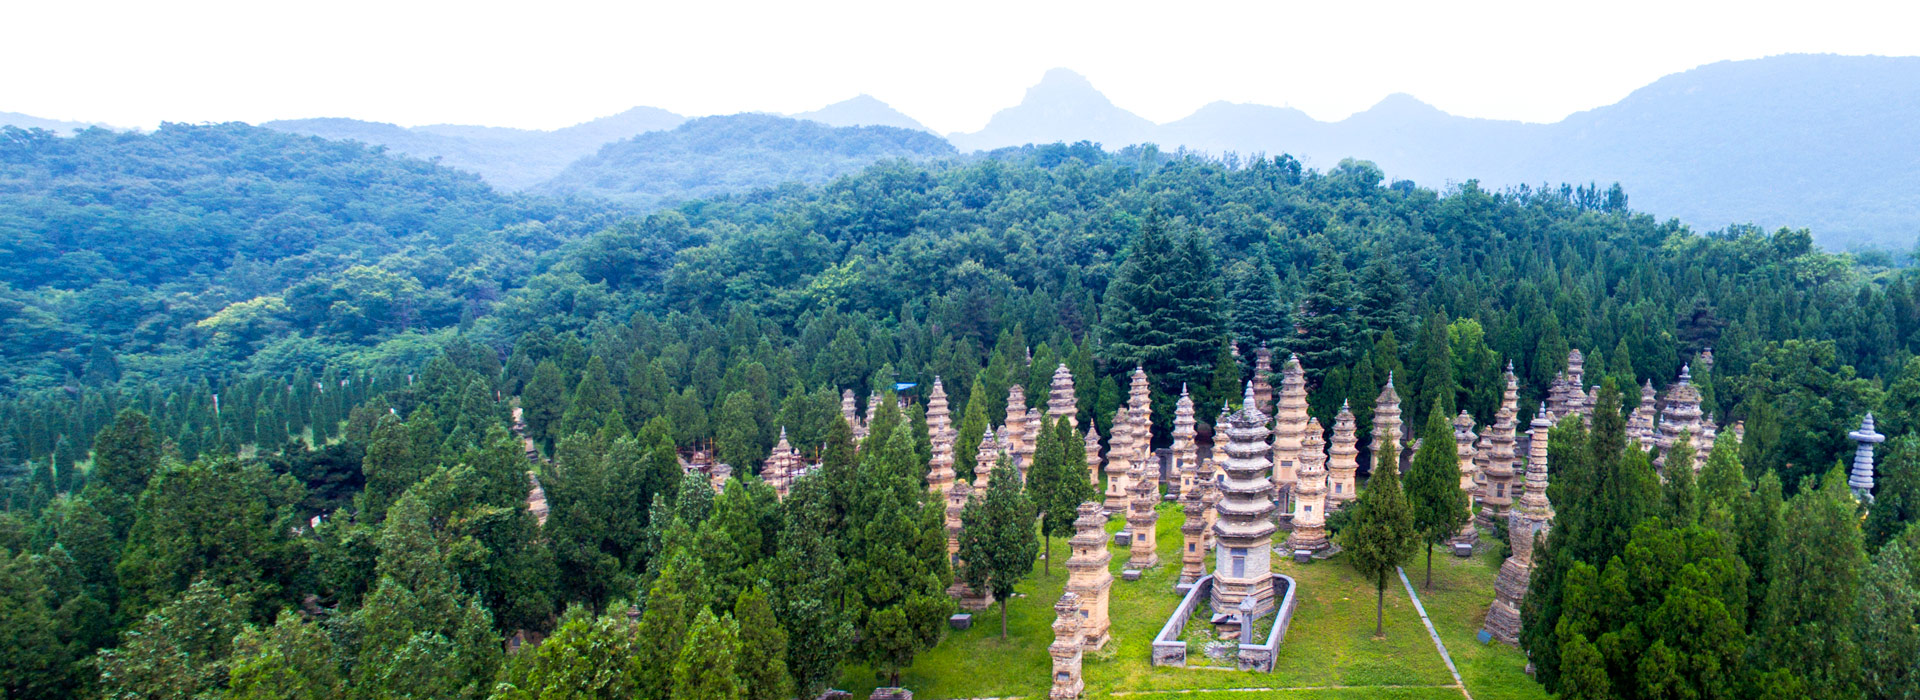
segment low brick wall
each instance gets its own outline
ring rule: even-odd
[[[1297,583],[1290,577],[1282,574],[1273,574],[1275,586],[1285,584],[1285,593],[1275,610],[1276,618],[1268,637],[1263,643],[1255,645],[1241,645],[1238,650],[1238,665],[1241,670],[1252,670],[1271,673],[1277,654],[1278,646],[1282,643],[1297,604],[1295,596]]]
[[[1193,584],[1152,642],[1152,666],[1186,667],[1189,646],[1181,638],[1181,634],[1198,608],[1210,595],[1214,577],[1207,574]],[[1240,645],[1237,656],[1239,669],[1268,672],[1272,670],[1279,646],[1283,641],[1297,606],[1295,580],[1283,574],[1273,574],[1275,586],[1284,586],[1285,592],[1274,612],[1276,618],[1267,638],[1260,644]]]

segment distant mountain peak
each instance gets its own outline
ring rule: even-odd
[[[928,128],[882,101],[868,94],[862,93],[853,97],[813,111],[788,115],[793,118],[818,122],[836,127],[857,126],[888,126],[932,133]]]
[[[1040,82],[1029,88],[1018,105],[997,112],[982,131],[971,134],[951,134],[948,139],[964,149],[989,149],[1033,143],[1072,142],[1085,139],[1115,149],[1151,141],[1155,126],[1152,122],[1116,106],[1088,80],[1077,72],[1064,68],[1054,68],[1044,74]]]

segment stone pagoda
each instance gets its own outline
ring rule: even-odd
[[[866,434],[866,425],[861,421],[857,411],[857,404],[855,396],[851,389],[847,389],[842,392],[841,403],[841,411],[842,417],[848,424],[852,431],[855,445],[863,440]]]
[[[1148,378],[1143,368],[1137,366],[1132,374],[1129,392],[1128,411],[1132,433],[1129,443],[1128,458],[1135,461],[1148,461],[1153,455],[1151,430],[1152,410]],[[1158,500],[1161,475],[1157,463],[1152,468],[1143,470],[1147,480],[1151,483],[1155,500]]]
[[[1251,617],[1258,617],[1271,611],[1275,605],[1270,559],[1271,538],[1277,528],[1273,521],[1272,482],[1269,475],[1268,416],[1255,407],[1250,383],[1244,393],[1242,408],[1226,420],[1224,430],[1227,440],[1223,447],[1225,478],[1221,486],[1225,496],[1217,507],[1220,518],[1214,529],[1219,548],[1210,603],[1216,613],[1241,610],[1242,600],[1253,600]]]
[[[1530,424],[1531,436],[1526,472],[1524,493],[1511,511],[1508,523],[1512,555],[1503,562],[1496,584],[1496,596],[1486,616],[1485,631],[1506,644],[1517,645],[1520,631],[1520,608],[1528,587],[1536,538],[1543,539],[1551,525],[1554,513],[1546,493],[1548,486],[1548,447],[1549,431],[1553,423],[1551,412],[1543,409]]]
[[[1028,423],[1028,412],[1024,391],[1020,384],[1016,382],[1009,387],[1005,413],[1004,433],[1000,448],[1012,458],[1016,470],[1023,474],[1027,465],[1020,460],[1024,453],[1023,444],[1029,434]]]
[[[1148,472],[1152,460],[1143,457],[1141,448],[1146,442],[1141,428],[1147,419],[1145,415],[1146,409],[1142,407],[1129,412],[1136,434],[1129,455],[1131,466],[1128,490],[1129,494],[1127,520],[1130,537],[1131,555],[1126,565],[1127,569],[1142,571],[1158,564],[1156,533],[1158,515],[1155,509],[1160,499],[1156,481]]]
[[[1198,495],[1198,455],[1196,441],[1196,422],[1193,402],[1187,387],[1183,383],[1181,395],[1176,404],[1171,447],[1175,472],[1178,476],[1177,486],[1169,490],[1176,492],[1182,501],[1195,500]]]
[[[1087,430],[1083,446],[1084,447],[1086,464],[1088,470],[1090,483],[1097,487],[1099,483],[1099,477],[1101,462],[1101,449],[1098,434],[1094,425],[1090,424]]]
[[[976,489],[962,480],[946,492],[945,523],[950,566],[953,573],[953,581],[947,589],[947,594],[956,600],[961,608],[969,610],[985,610],[995,601],[991,591],[976,590],[965,581],[961,573],[962,561],[959,556],[960,539],[963,529],[962,513],[968,502],[976,493]]]
[[[1691,384],[1690,366],[1683,366],[1676,383],[1668,388],[1655,442],[1661,453],[1655,463],[1664,467],[1666,454],[1676,448],[1679,436],[1685,432],[1694,443],[1685,446],[1697,450],[1702,428],[1703,415],[1700,406],[1702,398],[1697,388]],[[1696,461],[1695,470],[1702,466]]]
[[[1182,526],[1181,573],[1177,580],[1176,589],[1182,591],[1205,575],[1205,559],[1207,552],[1206,530],[1208,526],[1206,512],[1208,503],[1200,489],[1196,488],[1185,493],[1181,503],[1182,510],[1185,517]]]
[[[1280,511],[1291,517],[1299,514],[1290,504],[1297,475],[1298,464],[1302,459],[1302,444],[1308,425],[1308,397],[1304,372],[1296,356],[1290,356],[1283,368],[1281,388],[1276,409],[1272,456],[1273,471],[1272,478]]]
[[[1473,522],[1472,516],[1476,509],[1474,500],[1478,493],[1474,423],[1472,415],[1463,409],[1453,422],[1456,451],[1461,477],[1459,486],[1466,494],[1468,518],[1461,530],[1449,542],[1454,545],[1464,544],[1470,546],[1477,541],[1478,531]]]
[[[1656,393],[1651,381],[1647,380],[1641,388],[1639,403],[1629,416],[1626,430],[1628,438],[1637,442],[1642,450],[1650,451],[1654,448],[1658,434],[1656,429],[1657,421]]]
[[[1081,673],[1084,648],[1083,621],[1081,615],[1081,603],[1077,594],[1066,590],[1055,603],[1056,618],[1053,623],[1054,641],[1048,648],[1052,661],[1052,683],[1049,693],[1049,700],[1076,700],[1084,690],[1084,682]]]
[[[1868,412],[1865,416],[1859,429],[1848,434],[1848,438],[1856,442],[1856,450],[1848,480],[1849,487],[1856,500],[1871,504],[1873,500],[1874,476],[1874,445],[1884,441],[1885,436],[1876,432],[1872,414]]]
[[[1272,351],[1263,343],[1255,352],[1255,364],[1252,381],[1255,404],[1262,412],[1272,414],[1273,389],[1270,383],[1269,377],[1272,373]]]
[[[1323,451],[1326,445],[1321,427],[1316,418],[1308,417],[1304,433],[1304,439],[1300,450],[1297,477],[1294,487],[1292,530],[1285,546],[1291,552],[1305,551],[1316,555],[1328,552],[1330,544],[1325,526],[1325,518],[1327,511],[1327,482],[1326,455]]]
[[[1400,398],[1395,389],[1391,373],[1389,373],[1386,383],[1377,400],[1374,413],[1370,472],[1385,468],[1398,469],[1403,445],[1402,436]]]
[[[1335,419],[1333,438],[1328,450],[1326,508],[1329,512],[1342,509],[1357,498],[1357,427],[1355,418],[1347,402],[1344,401]]]
[[[954,468],[955,458],[954,454],[956,434],[952,424],[948,398],[940,378],[936,377],[928,400],[927,419],[931,449],[927,480],[929,491],[943,493],[952,487],[956,479]]]
[[[1078,407],[1073,375],[1067,366],[1063,363],[1056,367],[1051,379],[1047,409],[1047,415],[1050,420],[1057,420],[1063,417],[1077,430],[1078,425],[1077,418]]]
[[[1029,408],[1024,423],[1025,435],[1020,439],[1018,452],[1012,455],[1015,462],[1019,467],[1019,471],[1024,482],[1028,470],[1032,464],[1036,453],[1040,435],[1046,423],[1044,415],[1037,409]]]
[[[976,495],[983,495],[990,482],[992,471],[999,457],[1002,453],[998,438],[994,431],[989,430],[984,432],[977,452],[974,471],[973,490]]]
[[[1487,461],[1482,470],[1484,481],[1482,516],[1488,524],[1505,521],[1519,485],[1516,480],[1515,466],[1517,459],[1515,452],[1517,424],[1518,390],[1516,377],[1509,362],[1505,375],[1506,389],[1491,430]]]
[[[1131,429],[1128,423],[1128,406],[1122,405],[1117,410],[1110,427],[1106,460],[1107,487],[1104,493],[1103,505],[1110,512],[1125,513],[1129,497],[1128,480]]]
[[[805,468],[804,460],[795,448],[790,445],[785,427],[782,427],[778,441],[771,454],[763,463],[762,476],[765,482],[774,489],[778,498],[782,501],[788,494],[793,482]],[[947,477],[951,482],[951,468]]]
[[[1584,376],[1584,357],[1580,350],[1576,348],[1569,352],[1566,368],[1558,374],[1550,387],[1546,405],[1549,411],[1558,416],[1579,415],[1588,415],[1588,404]]]
[[[1079,506],[1074,524],[1076,532],[1069,542],[1071,554],[1066,563],[1068,578],[1064,589],[1078,596],[1082,620],[1081,631],[1084,649],[1090,651],[1100,650],[1109,640],[1109,602],[1113,579],[1110,570],[1111,554],[1107,551],[1108,539],[1105,527],[1107,519],[1100,504],[1089,501]]]

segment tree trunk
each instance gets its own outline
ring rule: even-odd
[[[1042,518],[1041,535],[1045,554],[1043,557],[1043,571],[1045,576],[1050,576],[1051,550],[1051,538],[1047,535],[1045,523],[1043,514]]]
[[[1386,575],[1382,572],[1377,583],[1376,620],[1376,630],[1375,637],[1384,636],[1383,625],[1384,595],[1384,590],[1386,583]]]
[[[1003,640],[1007,637],[1007,602],[1004,597],[999,600],[1000,609],[1001,635]]]
[[[1431,579],[1433,552],[1433,546],[1430,541],[1426,547],[1426,570],[1424,586],[1425,590],[1431,591]]]

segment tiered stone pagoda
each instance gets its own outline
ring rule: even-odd
[[[1482,494],[1482,516],[1489,524],[1505,521],[1519,485],[1515,468],[1517,460],[1515,452],[1517,424],[1518,395],[1517,380],[1510,363],[1505,373],[1506,387],[1502,404],[1496,413],[1495,421],[1491,431],[1487,462],[1483,469],[1485,489]]]
[[[1874,445],[1884,441],[1885,436],[1876,432],[1872,414],[1870,412],[1865,415],[1859,429],[1848,434],[1848,438],[1856,442],[1856,451],[1852,464],[1848,480],[1849,488],[1856,500],[1871,504],[1873,500],[1874,476]]]
[[[1009,387],[1005,413],[1005,422],[1003,426],[1005,430],[1000,448],[1012,458],[1017,471],[1024,473],[1026,464],[1020,460],[1023,453],[1022,445],[1028,434],[1028,411],[1025,398],[1024,389],[1016,382]]]
[[[1627,427],[1627,437],[1637,442],[1642,450],[1651,451],[1655,446],[1658,434],[1656,429],[1657,421],[1656,393],[1651,381],[1647,380],[1641,388],[1639,403],[1629,416]]]
[[[977,451],[974,471],[973,490],[976,495],[984,495],[985,489],[989,486],[992,471],[999,457],[1002,453],[998,438],[993,431],[985,431]]]
[[[778,498],[782,500],[787,496],[793,482],[805,469],[805,462],[797,450],[790,445],[785,427],[782,427],[778,441],[771,454],[763,464],[762,475],[765,482],[774,489]],[[951,481],[951,468],[948,472],[948,480]]]
[[[1225,495],[1218,507],[1220,520],[1214,526],[1218,547],[1210,604],[1216,613],[1242,610],[1241,600],[1253,600],[1251,617],[1258,617],[1271,611],[1275,604],[1270,560],[1271,538],[1276,529],[1273,519],[1272,482],[1269,475],[1268,416],[1255,407],[1250,383],[1244,393],[1242,408],[1224,421],[1226,440],[1223,450],[1226,456],[1222,464],[1226,474],[1221,487]]]
[[[952,424],[948,398],[940,378],[936,377],[928,400],[927,419],[931,449],[927,481],[929,491],[943,493],[951,488],[956,479],[954,449],[955,431]]]
[[[1068,578],[1064,589],[1078,596],[1082,620],[1081,631],[1084,649],[1090,651],[1102,649],[1109,640],[1109,604],[1113,578],[1110,571],[1111,554],[1107,550],[1108,538],[1105,529],[1106,517],[1099,503],[1087,502],[1079,505],[1074,535],[1069,542],[1071,554],[1066,563]]]
[[[1328,511],[1338,511],[1357,499],[1357,429],[1356,420],[1347,402],[1344,401],[1335,419],[1333,438],[1328,453],[1326,507]]]
[[[1068,367],[1063,363],[1056,367],[1051,379],[1047,409],[1048,420],[1057,420],[1063,417],[1077,430],[1078,425],[1077,418],[1078,409],[1074,378]]]
[[[1668,387],[1655,441],[1661,452],[1655,463],[1664,466],[1666,454],[1674,450],[1680,434],[1685,433],[1696,442],[1701,434],[1703,415],[1700,405],[1702,399],[1698,389],[1691,384],[1691,375],[1689,366],[1683,366],[1678,379],[1674,385]],[[1689,447],[1697,448],[1697,444],[1690,444]],[[1696,463],[1695,468],[1700,468],[1700,464]]]
[[[1181,573],[1177,581],[1176,590],[1183,590],[1205,575],[1205,559],[1208,551],[1206,532],[1208,526],[1206,513],[1208,505],[1204,493],[1197,487],[1184,492],[1181,507],[1185,517],[1181,527],[1182,537]]]
[[[1084,690],[1084,682],[1081,673],[1084,648],[1083,620],[1081,616],[1079,595],[1071,591],[1065,591],[1055,603],[1056,618],[1052,626],[1055,641],[1049,646],[1053,672],[1049,700],[1076,700]]]
[[[1098,434],[1094,425],[1090,424],[1086,432],[1083,445],[1085,453],[1085,458],[1091,484],[1098,486],[1101,461],[1101,448]]]
[[[976,590],[966,582],[961,574],[962,561],[959,555],[960,539],[963,529],[962,513],[967,504],[978,491],[972,486],[961,480],[946,492],[945,522],[949,560],[953,574],[953,581],[947,589],[947,594],[956,600],[961,608],[969,610],[985,610],[995,601],[990,590]]]
[[[1398,469],[1402,450],[1401,407],[1399,397],[1393,383],[1393,376],[1389,373],[1386,383],[1376,402],[1373,421],[1373,437],[1371,445],[1371,471],[1386,468]]]
[[[1576,348],[1569,352],[1566,368],[1558,374],[1550,387],[1546,405],[1553,414],[1561,416],[1588,414],[1588,404],[1584,379],[1584,357],[1580,350]]]
[[[1255,364],[1252,380],[1252,384],[1256,406],[1264,413],[1272,414],[1274,410],[1272,402],[1274,393],[1269,378],[1272,373],[1272,351],[1263,343],[1255,352]]]
[[[851,389],[847,389],[842,392],[841,403],[841,413],[843,418],[852,430],[856,445],[866,437],[866,426],[861,420],[857,412],[857,405],[855,395]]]
[[[543,526],[549,516],[550,509],[545,492],[535,472],[529,471],[527,475],[529,480],[529,489],[527,499],[528,510],[536,519],[537,526]]]
[[[1221,486],[1226,476],[1220,465],[1224,457],[1225,428],[1231,413],[1229,404],[1224,404],[1214,423],[1214,447],[1208,457],[1201,460],[1199,479],[1202,483],[1202,495],[1205,507],[1206,528],[1203,533],[1202,550],[1208,552],[1216,550],[1215,527],[1219,520],[1218,506],[1225,496]]]
[[[1520,629],[1520,609],[1528,587],[1536,538],[1543,539],[1551,525],[1554,513],[1546,493],[1548,486],[1548,449],[1549,431],[1553,423],[1551,412],[1544,410],[1532,420],[1529,456],[1527,461],[1524,493],[1511,511],[1508,523],[1512,555],[1503,562],[1496,584],[1496,596],[1486,616],[1485,629],[1491,636],[1508,644],[1518,645]]]
[[[1029,408],[1023,424],[1024,434],[1019,441],[1018,451],[1012,455],[1024,482],[1027,470],[1031,467],[1037,450],[1039,436],[1045,425],[1044,415],[1037,409]]]
[[[1122,405],[1117,410],[1110,427],[1105,465],[1107,484],[1103,499],[1103,505],[1109,511],[1124,514],[1127,509],[1129,495],[1128,488],[1128,478],[1131,429],[1128,424],[1128,406]]]
[[[1153,461],[1142,454],[1146,442],[1144,426],[1148,420],[1145,406],[1129,412],[1136,433],[1129,452],[1131,467],[1129,478],[1129,508],[1127,517],[1131,553],[1126,569],[1142,571],[1158,564],[1156,533],[1158,515],[1155,509],[1160,499],[1156,480],[1148,472]]]
[[[1196,440],[1196,422],[1193,402],[1187,387],[1183,383],[1181,395],[1176,404],[1172,435],[1171,452],[1174,463],[1173,467],[1178,478],[1177,485],[1169,490],[1177,493],[1182,501],[1193,500],[1198,494],[1198,476],[1199,470]]]
[[[1294,487],[1292,530],[1285,546],[1291,552],[1305,551],[1316,555],[1328,552],[1330,545],[1325,526],[1328,475],[1326,468],[1325,442],[1322,429],[1316,418],[1309,417],[1304,431],[1304,438],[1299,454],[1300,460]]]
[[[1468,518],[1460,531],[1450,540],[1450,544],[1471,546],[1478,540],[1478,531],[1473,522],[1472,516],[1476,509],[1474,501],[1478,493],[1474,423],[1472,415],[1463,409],[1453,422],[1457,458],[1461,475],[1460,486],[1466,496]]]
[[[1153,451],[1151,429],[1152,410],[1148,377],[1143,368],[1137,366],[1132,374],[1128,405],[1133,433],[1129,442],[1129,460],[1144,461],[1151,459]],[[1158,500],[1161,475],[1158,466],[1145,470],[1146,477],[1152,485],[1155,499]]]
[[[1291,500],[1293,496],[1299,463],[1303,460],[1302,445],[1308,424],[1308,398],[1304,372],[1296,356],[1290,356],[1283,368],[1281,388],[1276,409],[1272,456],[1273,470],[1272,478],[1280,511],[1291,517],[1298,515],[1298,511],[1292,507]]]

